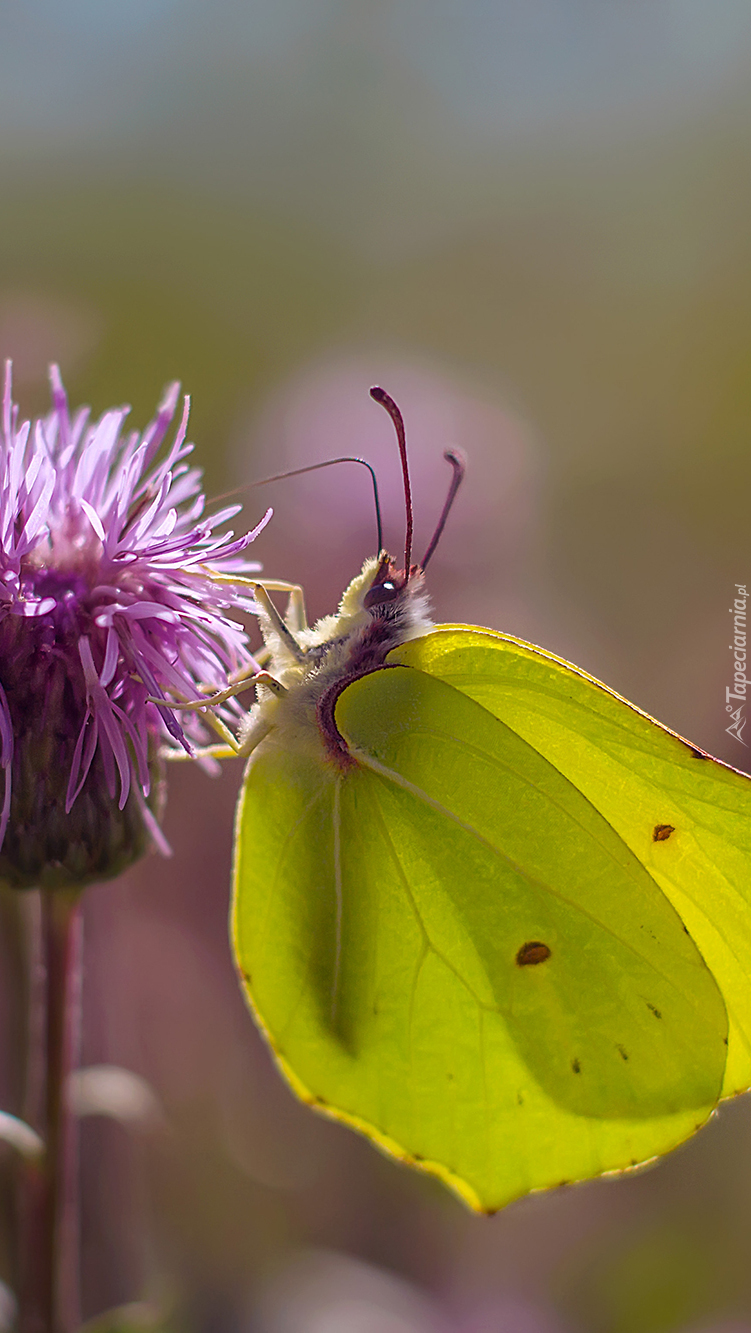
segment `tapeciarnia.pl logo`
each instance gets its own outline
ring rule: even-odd
[[[736,594],[733,603],[729,610],[733,618],[733,641],[729,646],[734,656],[733,675],[733,687],[726,687],[726,711],[732,719],[731,725],[726,728],[726,732],[733,736],[745,746],[742,734],[747,720],[743,713],[747,697],[747,687],[749,682],[746,676],[747,653],[746,646],[746,610],[748,595],[746,585],[734,585]]]

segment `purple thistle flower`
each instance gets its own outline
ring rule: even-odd
[[[53,410],[45,419],[19,422],[7,365],[0,428],[0,768],[4,782],[0,812],[0,877],[16,886],[67,887],[115,874],[142,852],[150,836],[166,850],[153,809],[157,750],[164,740],[190,751],[192,742],[206,743],[205,725],[198,713],[174,714],[165,698],[198,699],[206,686],[221,690],[229,674],[252,663],[242,626],[228,616],[231,611],[255,609],[243,586],[214,581],[211,571],[244,576],[259,568],[241,555],[271,516],[240,540],[223,527],[242,507],[237,504],[206,518],[199,471],[185,462],[193,447],[185,443],[188,398],[176,436],[160,462],[155,461],[175,413],[180,386],[172,384],[144,434],[123,431],[128,408],[112,409],[91,425],[87,408],[71,417],[58,369],[51,368]]]

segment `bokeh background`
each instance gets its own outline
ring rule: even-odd
[[[271,498],[277,515],[256,548],[269,573],[304,582],[312,614],[328,612],[376,539],[366,477],[346,467],[252,491],[250,481],[346,451],[364,452],[380,470],[389,545],[398,548],[403,523],[393,438],[366,388],[381,381],[400,402],[407,420],[415,477],[418,543],[427,541],[448,480],[441,450],[459,443],[470,457],[468,479],[430,573],[437,619],[473,620],[519,634],[572,659],[699,744],[742,767],[748,752],[724,732],[732,585],[751,579],[751,8],[740,0],[148,0],[0,0],[0,353],[14,356],[16,391],[28,413],[46,409],[46,362],[59,360],[72,400],[101,409],[126,400],[144,426],[166,381],[178,376],[193,396],[192,433],[212,496],[243,486],[249,524]],[[354,1136],[298,1106],[277,1075],[236,990],[226,936],[231,825],[240,768],[231,765],[217,781],[181,766],[172,775],[166,827],[175,858],[150,860],[87,898],[84,1064],[123,1066],[147,1080],[162,1110],[135,1124],[92,1115],[83,1124],[85,1314],[136,1301],[129,1318],[194,1333],[743,1333],[751,1329],[751,1109],[743,1099],[725,1107],[699,1138],[650,1171],[527,1199],[490,1220],[472,1217],[436,1184],[400,1169]],[[5,949],[3,1104],[15,1110],[12,950]],[[5,1224],[0,1277],[11,1274]]]

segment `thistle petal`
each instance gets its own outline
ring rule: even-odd
[[[179,384],[170,385],[145,432],[125,431],[128,408],[113,408],[92,423],[87,408],[71,414],[58,367],[51,367],[52,412],[44,419],[22,422],[14,402],[7,364],[0,423],[0,877],[20,886],[43,883],[67,885],[115,873],[152,840],[168,853],[153,810],[153,758],[164,741],[189,751],[211,739],[201,715],[173,712],[168,697],[198,699],[205,684],[221,687],[229,674],[252,662],[243,625],[231,613],[253,609],[247,589],[212,581],[211,571],[243,577],[259,569],[243,553],[271,518],[270,509],[252,531],[238,538],[225,525],[239,513],[235,504],[207,517],[199,470],[185,462],[193,447],[186,442],[189,402],[186,396],[172,444],[164,444],[178,407]],[[229,723],[237,718],[237,705],[231,700],[224,711]]]

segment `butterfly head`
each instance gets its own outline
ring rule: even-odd
[[[345,591],[337,615],[319,623],[316,629],[327,640],[366,635],[367,640],[389,641],[385,651],[396,643],[429,631],[432,625],[422,570],[414,565],[408,574],[383,550],[378,557],[367,559],[361,572],[356,576]]]
[[[369,611],[373,618],[389,619],[390,609],[396,610],[400,602],[404,601],[410,579],[414,580],[419,575],[421,580],[421,572],[414,565],[408,575],[404,569],[398,569],[396,564],[386,552],[382,552],[379,557],[368,588],[363,594],[362,601],[363,609]]]
[[[341,762],[341,746],[331,713],[337,696],[349,682],[382,666],[392,648],[428,632],[432,627],[422,569],[413,565],[408,574],[384,551],[378,557],[370,558],[345,590],[337,614],[326,616],[310,628],[297,629],[293,637],[276,612],[261,611],[261,625],[265,638],[269,670],[281,693],[263,684],[258,702],[248,715],[240,737],[246,754],[272,730],[278,735],[282,728],[289,744],[298,747],[311,743],[316,754],[324,736],[324,747]],[[323,700],[328,700],[327,721],[322,719],[320,708]]]
[[[426,633],[433,627],[425,587],[424,571],[435,549],[464,472],[464,459],[458,451],[448,451],[445,456],[452,466],[452,482],[434,534],[419,565],[412,561],[413,515],[404,423],[398,406],[382,388],[374,387],[370,395],[387,410],[396,430],[404,485],[406,523],[404,557],[400,566],[385,550],[366,561],[362,569],[345,590],[337,613],[323,618],[311,627],[283,625],[279,617],[261,614],[261,624],[274,677],[286,688],[315,678],[315,690],[322,688],[328,677],[344,681],[380,667],[393,647]],[[370,469],[374,482],[379,542],[381,533],[380,510],[374,473]]]
[[[285,622],[266,596],[259,613],[272,685],[267,680],[259,685],[259,697],[240,736],[242,752],[248,755],[269,733],[284,730],[289,745],[309,744],[315,754],[323,741],[324,750],[335,763],[351,762],[345,743],[335,726],[334,711],[337,697],[351,682],[387,664],[388,653],[399,645],[428,633],[433,628],[423,573],[435,549],[464,472],[464,460],[456,450],[444,454],[452,467],[452,483],[434,534],[419,565],[412,562],[413,516],[404,424],[398,407],[383,389],[370,390],[374,399],[387,409],[396,429],[404,483],[406,522],[404,557],[401,566],[384,550],[369,560],[345,590],[337,613],[323,618],[310,628],[305,625],[300,589],[294,590]],[[381,533],[380,512],[373,469],[379,542]]]

